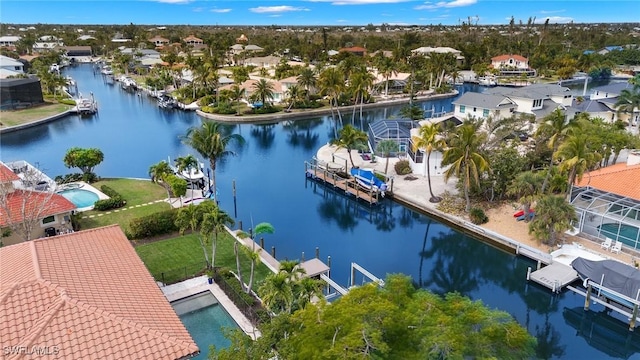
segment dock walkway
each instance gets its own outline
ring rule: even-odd
[[[363,188],[354,180],[341,177],[334,168],[317,163],[305,162],[305,172],[306,176],[323,182],[337,188],[345,191],[345,192],[365,201],[372,205],[377,204],[380,200],[380,194],[377,190]]]

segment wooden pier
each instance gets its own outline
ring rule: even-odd
[[[319,162],[310,163],[305,161],[305,172],[306,176],[323,182],[334,187],[365,201],[372,205],[377,204],[380,200],[381,195],[380,192],[372,189],[366,189],[357,184],[357,182],[353,179],[345,178],[339,175],[339,171],[345,171],[345,169],[332,167],[328,164],[323,164]]]

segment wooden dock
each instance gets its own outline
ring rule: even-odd
[[[355,180],[341,177],[336,171],[331,170],[331,168],[320,164],[305,162],[305,172],[306,176],[323,182],[334,187],[335,188],[343,190],[347,193],[350,194],[371,204],[377,204],[380,200],[381,195],[378,191],[365,189],[358,185]]]
[[[543,267],[533,272],[529,269],[527,275],[527,280],[530,280],[550,289],[554,292],[560,292],[561,289],[579,278],[578,273],[571,267],[558,262],[554,262],[549,265]]]

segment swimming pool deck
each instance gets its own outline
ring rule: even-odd
[[[228,297],[220,287],[215,282],[209,285],[207,276],[201,276],[174,284],[165,286],[160,288],[167,299],[170,302],[185,298],[193,295],[207,291],[211,292],[220,304],[234,320],[242,330],[254,340],[261,335],[260,331],[252,324]]]

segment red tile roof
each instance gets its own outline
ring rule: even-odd
[[[53,215],[69,212],[76,209],[75,204],[59,194],[36,191],[22,190],[16,190],[6,195],[6,207],[0,207],[0,226],[4,226],[10,223],[22,223],[25,219],[25,214],[28,219],[41,219]]]
[[[114,225],[106,227],[40,239],[0,248],[0,317],[3,323],[0,327],[0,336],[3,346],[32,348],[34,346],[54,348],[57,352],[56,359],[180,359],[198,352],[197,346],[145,267],[119,226]],[[19,358],[24,355],[14,354],[6,359]]]
[[[620,163],[593,171],[584,174],[581,181],[577,181],[576,185],[582,187],[587,186],[619,195],[631,198],[640,201],[640,186],[639,182],[640,176],[640,164],[630,166],[625,163]]]
[[[0,162],[0,183],[10,182],[15,180],[19,180],[20,179],[17,174],[16,174],[9,168],[4,163]]]
[[[500,61],[507,60],[511,58],[515,59],[513,60],[524,61],[524,62],[528,61],[528,59],[522,56],[518,55],[501,55],[491,58],[492,61]]]
[[[365,52],[367,51],[366,48],[354,46],[355,47],[341,48],[340,47],[339,51],[356,52]]]

